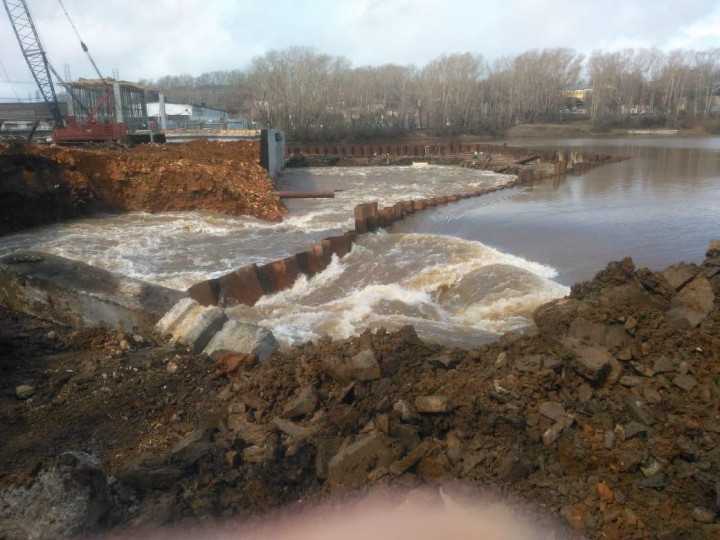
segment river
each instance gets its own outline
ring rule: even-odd
[[[678,260],[700,260],[710,237],[720,237],[720,138],[672,138],[603,139],[543,141],[531,143],[543,147],[566,147],[626,155],[629,160],[595,169],[585,174],[495,193],[418,213],[386,231],[364,236],[349,254],[312,279],[300,278],[292,289],[262,299],[254,308],[235,307],[234,316],[269,326],[286,346],[327,336],[341,339],[373,327],[397,328],[411,323],[425,339],[466,348],[496,338],[501,332],[528,327],[533,309],[544,302],[567,294],[572,283],[589,278],[609,261],[631,254],[638,264],[659,268]],[[352,209],[358,203],[376,200],[389,205],[399,200],[454,193],[508,182],[511,177],[461,168],[433,166],[425,167],[324,168],[287,170],[281,181],[280,189],[338,189],[335,199],[288,201],[289,215],[281,225],[251,219],[213,216],[198,213],[132,214],[77,220],[3,238],[0,253],[27,248],[47,251],[178,289],[253,262],[263,263],[303,250],[320,238],[352,228]]]

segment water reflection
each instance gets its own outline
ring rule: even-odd
[[[702,259],[709,239],[720,237],[720,138],[678,138],[658,139],[593,139],[533,141],[534,145],[551,148],[568,147],[590,152],[623,154],[632,159],[593,170],[584,175],[542,182],[507,195],[477,202],[465,201],[459,204],[451,222],[436,214],[418,215],[400,226],[405,230],[451,234],[470,240],[475,240],[558,268],[560,282],[567,284],[590,278],[609,261],[631,254],[638,264],[659,268],[682,259],[698,261]]]

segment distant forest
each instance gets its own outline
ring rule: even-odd
[[[159,88],[173,101],[203,103],[243,115],[259,125],[281,128],[295,138],[328,139],[395,134],[420,130],[436,134],[497,133],[520,123],[559,122],[579,118],[589,119],[598,130],[620,125],[685,127],[718,121],[712,118],[720,115],[720,48],[703,51],[678,50],[670,52],[648,49],[607,52],[597,51],[587,57],[568,48],[535,50],[489,62],[481,56],[471,53],[443,55],[422,67],[395,65],[353,67],[348,59],[320,53],[312,49],[296,47],[268,53],[254,59],[246,70],[216,71],[196,76],[168,76],[142,83]]]

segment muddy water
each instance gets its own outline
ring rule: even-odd
[[[456,193],[468,188],[493,186],[508,182],[513,177],[451,167],[397,168],[320,169],[288,170],[278,186],[283,190],[338,190],[334,199],[288,200],[289,214],[282,223],[276,224],[245,217],[237,218],[188,212],[155,214],[133,213],[77,220],[0,238],[0,255],[19,249],[35,249],[49,252],[169,287],[184,289],[199,281],[224,274],[246,264],[269,262],[304,250],[323,237],[354,228],[353,207],[359,203],[377,200],[384,204],[391,204],[403,199]]]
[[[535,144],[547,147],[571,147],[585,151],[626,155],[629,160],[595,169],[580,177],[570,176],[562,180],[548,181],[489,200],[465,201],[458,204],[450,218],[431,214],[414,216],[399,226],[398,230],[447,234],[488,245],[557,268],[556,280],[567,285],[590,278],[609,261],[631,255],[637,264],[659,269],[680,260],[701,261],[710,238],[720,238],[720,137],[705,138],[657,138],[583,139],[548,141]]]
[[[496,193],[419,213],[383,232],[362,237],[350,254],[310,280],[301,277],[292,289],[262,299],[255,308],[235,307],[234,316],[268,326],[286,346],[328,335],[340,339],[370,328],[414,325],[424,339],[465,347],[488,341],[504,331],[527,327],[533,310],[542,303],[567,294],[570,283],[590,277],[609,261],[631,254],[638,263],[657,268],[680,259],[700,260],[710,237],[720,236],[720,138],[690,139],[670,138],[545,141],[541,145],[629,155],[630,160],[593,170],[584,175]],[[210,216],[193,213],[155,215],[133,214],[76,221],[2,239],[0,254],[23,247],[45,250],[178,289],[253,262],[263,263],[303,250],[322,237],[352,228],[352,210],[357,203],[377,200],[386,205],[402,199],[448,194],[509,181],[509,177],[460,168],[432,167],[328,168],[287,171],[280,188],[290,190],[338,190],[335,199],[289,201],[289,217],[281,224],[268,224],[253,219]]]
[[[567,291],[553,282],[554,270],[489,248],[480,243],[441,235],[384,232],[362,238],[351,254],[311,280],[302,278],[292,290],[264,299],[255,309],[238,308],[237,316],[269,326],[288,345],[326,335],[338,338],[354,335],[369,327],[394,327],[413,323],[425,337],[439,341],[470,344],[489,340],[498,332],[527,324],[527,315],[538,303]],[[514,177],[454,167],[429,166],[423,167],[302,169],[286,171],[279,188],[289,190],[338,190],[334,199],[288,201],[289,215],[281,225],[245,218],[233,218],[187,213],[152,215],[139,213],[79,220],[3,238],[0,254],[23,248],[47,251],[181,290],[200,280],[221,275],[251,262],[262,263],[298,252],[324,237],[353,228],[353,206],[376,199],[385,206],[404,199],[450,194],[506,183]],[[450,206],[437,210],[439,215],[454,212]]]

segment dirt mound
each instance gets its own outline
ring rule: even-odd
[[[97,331],[69,335],[67,330],[57,330],[63,354],[47,356],[43,327],[32,331],[33,320],[17,321],[7,332],[26,336],[5,341],[5,353],[16,360],[4,363],[2,434],[0,496],[21,479],[30,486],[67,449],[98,456],[105,472],[117,478],[101,527],[159,524],[190,518],[254,514],[291,503],[377,486],[415,487],[454,479],[515,496],[561,519],[590,538],[716,538],[720,533],[720,444],[720,246],[700,265],[676,265],[660,273],[635,268],[630,259],[611,264],[592,281],[574,288],[570,297],[543,306],[536,312],[537,335],[502,340],[470,353],[422,343],[410,327],[395,333],[380,331],[340,342],[325,340],[277,354],[260,365],[249,357],[228,355],[214,361],[129,336]],[[34,387],[32,396],[22,401],[14,395],[20,383]]]
[[[285,210],[273,191],[273,186],[259,162],[259,146],[257,142],[215,142],[197,141],[184,144],[158,145],[141,145],[131,149],[75,148],[36,146],[0,147],[0,176],[4,179],[0,184],[0,234],[22,229],[31,226],[89,214],[95,211],[142,211],[155,212],[181,210],[203,210],[233,215],[249,215],[268,220],[280,220]]]

